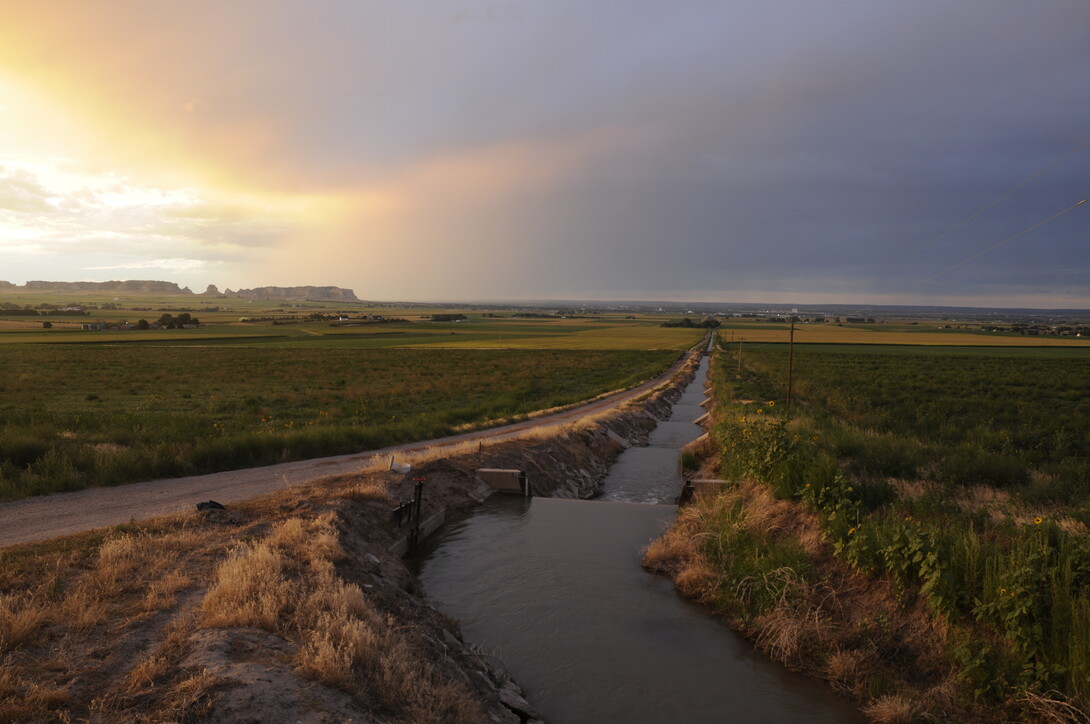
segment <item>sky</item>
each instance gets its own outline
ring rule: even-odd
[[[371,300],[601,299],[1090,308],[1090,203],[1071,208],[1090,193],[1090,4],[1083,0],[546,0],[448,1],[302,0],[0,2],[0,281],[163,279],[194,289],[337,284]]]

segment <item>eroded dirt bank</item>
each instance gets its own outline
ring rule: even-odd
[[[1052,691],[1030,694],[995,707],[977,696],[949,650],[957,644],[945,619],[929,606],[918,585],[902,585],[890,576],[867,575],[838,556],[817,515],[798,501],[775,498],[769,486],[751,478],[717,481],[719,465],[731,439],[712,434],[685,447],[698,460],[697,469],[686,476],[697,481],[692,498],[679,512],[673,527],[648,547],[643,563],[646,569],[671,577],[679,594],[707,607],[753,643],[757,650],[797,672],[826,681],[833,689],[859,704],[870,721],[888,724],[919,722],[987,723],[1025,721],[1085,723],[1088,715]],[[730,408],[718,409],[713,400],[704,426],[711,430],[719,416],[738,414]]]
[[[618,409],[586,420],[418,464],[407,477],[386,471],[343,475],[218,510],[170,517],[0,551],[0,722],[52,721],[375,722],[526,722],[538,716],[499,662],[463,640],[456,623],[429,605],[397,552],[408,531],[394,523],[391,509],[412,497],[412,476],[426,476],[423,519],[472,506],[488,494],[473,474],[480,467],[524,469],[535,495],[590,497],[597,493],[610,463],[627,445],[640,444],[695,372],[696,357],[665,386]]]

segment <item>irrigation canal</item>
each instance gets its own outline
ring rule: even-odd
[[[417,572],[429,597],[448,614],[460,620],[465,637],[501,658],[530,701],[551,724],[594,722],[670,723],[683,722],[862,723],[862,715],[819,683],[794,674],[754,652],[751,645],[706,611],[676,596],[671,581],[644,571],[639,550],[668,526],[677,512],[672,503],[680,491],[678,449],[704,432],[691,422],[700,416],[708,361],[705,357],[695,379],[674,408],[671,419],[657,425],[648,447],[627,449],[610,470],[602,497],[589,501],[493,496],[468,516],[448,523],[427,545],[417,561]]]

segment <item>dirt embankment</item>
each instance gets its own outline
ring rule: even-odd
[[[612,462],[627,445],[640,444],[695,372],[695,358],[664,387],[613,411],[514,440],[488,444],[415,465],[408,477],[385,471],[341,475],[218,510],[180,515],[0,550],[0,722],[175,722],[529,722],[538,716],[498,661],[462,639],[457,623],[431,607],[396,551],[408,531],[393,521],[392,508],[412,498],[413,476],[427,477],[422,518],[473,506],[487,494],[473,473],[479,467],[524,469],[535,495],[593,497]]]
[[[835,690],[857,702],[872,721],[890,724],[929,721],[976,722],[1017,721],[1085,722],[1085,715],[1046,695],[1017,702],[1002,711],[985,709],[967,692],[949,655],[949,631],[916,591],[899,589],[890,579],[863,575],[836,556],[815,515],[796,502],[775,499],[767,487],[753,480],[697,484],[693,503],[680,509],[675,525],[649,547],[643,563],[647,569],[672,577],[680,594],[707,606],[754,643],[757,649],[791,669],[827,681]],[[725,565],[715,546],[729,549],[736,570],[749,571],[747,556],[769,557],[772,547],[786,546],[803,552],[810,572],[805,576],[786,566],[767,573],[740,578]],[[715,480],[721,452],[709,436],[685,448],[701,458],[699,469],[688,478]],[[761,540],[761,545],[745,547],[750,540]]]

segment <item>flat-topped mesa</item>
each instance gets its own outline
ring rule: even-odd
[[[33,280],[27,282],[24,286],[19,288],[23,291],[48,292],[117,292],[185,295],[192,294],[190,289],[172,282],[149,280],[137,280],[94,282],[62,282]]]
[[[269,286],[234,291],[227,289],[221,293],[215,284],[208,285],[205,291],[195,294],[187,287],[180,287],[177,283],[151,280],[137,280],[94,282],[63,282],[34,280],[20,286],[10,282],[0,281],[0,291],[9,292],[90,293],[114,293],[228,297],[261,300],[359,301],[353,290],[332,286],[299,286],[285,287]]]
[[[275,287],[271,286],[251,289],[241,289],[233,292],[229,289],[224,292],[224,296],[266,300],[273,299],[300,300],[339,301],[359,301],[352,290],[333,286],[309,286]]]

